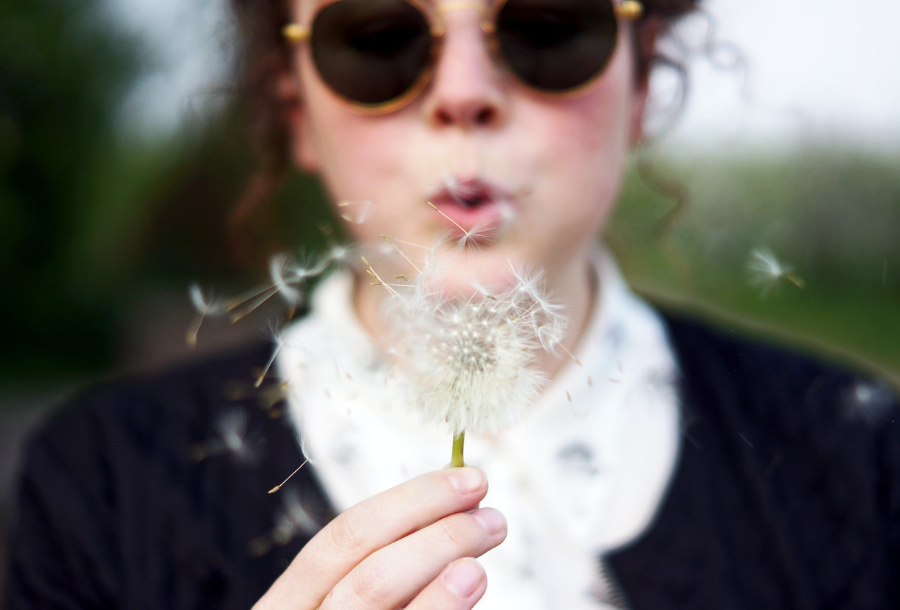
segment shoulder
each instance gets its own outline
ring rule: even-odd
[[[887,382],[793,350],[739,337],[731,329],[721,330],[683,317],[667,314],[665,318],[671,342],[681,369],[686,432],[689,437],[692,423],[702,419],[714,429],[731,431],[742,435],[744,444],[777,447],[811,469],[833,467],[835,476],[855,474],[870,476],[875,473],[900,471],[900,406],[895,391]]]
[[[875,423],[890,419],[899,407],[895,391],[888,383],[862,371],[856,371],[789,348],[781,347],[763,341],[748,339],[729,328],[719,328],[679,315],[667,313],[663,315],[672,345],[689,388],[705,397],[711,393],[723,396],[728,395],[761,414],[778,405],[790,404],[798,407],[783,416],[818,416],[852,421],[860,419]]]
[[[640,543],[619,553],[614,564],[623,580],[644,585],[634,597],[658,600],[681,594],[694,600],[678,607],[729,607],[749,603],[755,607],[896,607],[900,591],[893,583],[900,561],[900,415],[896,394],[884,382],[792,350],[739,337],[728,328],[722,330],[678,315],[663,313],[670,342],[679,364],[683,438],[679,463],[656,521]],[[707,566],[707,571],[685,572],[684,562]],[[655,573],[653,584],[645,582],[648,571]]]
[[[158,372],[121,376],[97,382],[75,394],[50,415],[46,422],[35,431],[26,447],[23,477],[61,462],[95,474],[110,473],[113,463],[120,464],[130,459],[141,460],[151,467],[154,461],[164,457],[169,461],[189,461],[189,446],[213,435],[216,418],[229,410],[247,410],[254,395],[252,374],[265,364],[272,347],[260,342],[232,352],[216,355],[177,365]]]
[[[271,353],[271,345],[260,342],[232,351],[177,365],[161,371],[118,377],[95,383],[77,394],[52,415],[38,435],[45,437],[66,436],[71,427],[82,427],[92,420],[105,426],[118,424],[127,425],[132,432],[153,425],[151,420],[161,418],[188,420],[204,419],[221,404],[238,395],[238,387],[253,387],[253,372],[258,373]]]
[[[755,492],[766,495],[775,512],[790,516],[791,530],[823,545],[817,550],[834,558],[843,553],[852,558],[854,545],[863,543],[873,549],[900,551],[900,403],[893,388],[885,381],[785,348],[736,337],[730,330],[717,330],[691,320],[669,315],[667,321],[671,340],[681,366],[685,438],[700,444],[699,451],[719,456],[722,461],[735,460],[726,468],[732,476],[755,477],[760,485]]]
[[[260,342],[230,353],[209,357],[155,374],[134,376],[97,384],[74,397],[35,433],[27,447],[19,482],[11,541],[11,599],[34,605],[46,601],[45,595],[83,596],[85,605],[129,607],[144,604],[191,608],[204,599],[207,606],[251,605],[297,551],[305,532],[288,531],[274,549],[270,535],[284,509],[284,494],[268,495],[269,490],[300,464],[301,457],[293,428],[281,415],[281,391],[274,379],[257,388],[255,382],[272,355],[272,345]],[[302,493],[318,493],[309,474],[303,471],[292,481]],[[164,595],[155,587],[161,578],[170,583]],[[328,508],[320,502],[315,509],[324,513]]]

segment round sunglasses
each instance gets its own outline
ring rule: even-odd
[[[313,62],[321,78],[332,91],[361,113],[378,114],[393,112],[409,103],[426,87],[434,72],[445,32],[443,15],[454,10],[477,9],[487,17],[482,24],[488,47],[496,63],[512,80],[537,93],[557,97],[575,96],[589,86],[605,71],[616,45],[620,19],[638,20],[642,13],[642,5],[637,0],[501,0],[491,7],[479,1],[446,1],[433,6],[420,0],[326,0],[318,8],[309,27],[294,23],[283,27],[282,34],[290,44],[309,43]]]

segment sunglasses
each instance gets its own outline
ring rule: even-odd
[[[453,10],[477,9],[488,17],[482,24],[489,50],[495,62],[508,77],[531,91],[554,97],[574,96],[590,86],[604,71],[615,49],[619,28],[619,19],[636,20],[642,15],[642,4],[634,0],[501,0],[491,7],[476,1],[445,1],[433,6],[417,0],[327,0],[317,8],[310,27],[292,23],[283,28],[282,35],[291,44],[309,43],[313,62],[321,78],[332,91],[364,114],[381,114],[395,111],[412,101],[428,84],[435,70],[445,32],[443,16]]]

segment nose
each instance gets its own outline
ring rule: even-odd
[[[465,3],[467,7],[447,11],[443,14],[445,30],[441,52],[424,105],[427,120],[436,127],[455,127],[465,130],[498,127],[506,118],[506,99],[497,73],[486,46],[485,34],[482,28],[483,13],[470,3]]]

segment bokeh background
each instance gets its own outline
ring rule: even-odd
[[[192,314],[185,287],[194,280],[232,294],[263,281],[268,254],[281,247],[321,248],[325,242],[319,227],[331,221],[318,183],[307,176],[290,176],[269,207],[237,226],[231,213],[253,170],[239,99],[230,78],[235,55],[234,32],[222,0],[7,0],[0,4],[0,498],[0,559],[18,454],[27,432],[72,391],[101,377],[157,368],[192,355],[183,341]],[[634,287],[662,305],[698,314],[725,328],[797,347],[896,382],[900,377],[900,109],[900,40],[891,29],[900,21],[900,6],[893,0],[875,0],[860,6],[841,0],[709,0],[707,13],[690,19],[666,48],[689,68],[688,87],[674,70],[662,68],[654,77],[649,143],[636,153],[618,212],[606,236]],[[747,260],[760,247],[768,247],[804,279],[805,289],[783,280],[766,295],[748,281]],[[204,327],[198,352],[213,351],[259,335],[269,314],[263,310],[239,325],[213,324]]]

